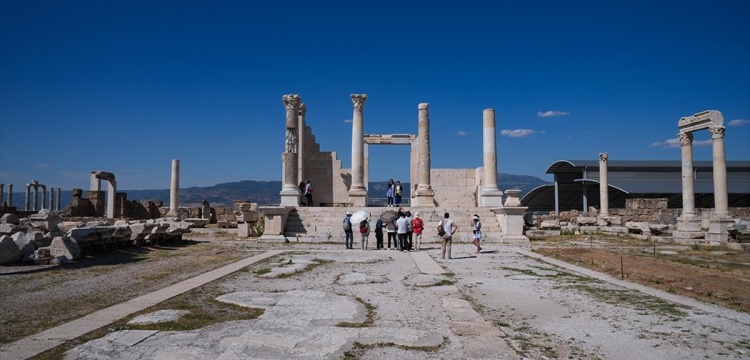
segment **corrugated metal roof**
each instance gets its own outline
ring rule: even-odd
[[[664,160],[609,160],[607,167],[609,171],[615,171],[622,168],[641,168],[645,170],[651,168],[657,168],[661,169],[670,168],[681,171],[682,164],[681,161]],[[546,173],[551,174],[557,172],[578,172],[583,170],[583,168],[599,168],[599,160],[558,160],[547,169]],[[750,161],[726,161],[727,169],[743,170],[750,171]],[[693,167],[698,168],[706,168],[710,169],[714,166],[712,161],[693,161]]]

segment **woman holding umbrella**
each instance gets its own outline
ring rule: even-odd
[[[396,211],[392,210],[386,210],[381,214],[380,219],[385,224],[388,236],[388,249],[390,250],[392,249],[391,244],[391,240],[393,240],[393,246],[397,248],[398,244],[396,239],[396,235],[397,231],[396,228],[395,221],[398,216]]]

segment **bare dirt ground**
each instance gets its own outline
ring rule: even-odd
[[[641,240],[625,238],[607,238],[590,235],[587,240],[583,237],[562,237],[533,242],[534,251],[573,264],[609,274],[616,277],[710,303],[745,312],[750,314],[750,252],[719,247],[695,246],[646,242]]]

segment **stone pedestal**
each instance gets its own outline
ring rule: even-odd
[[[257,233],[255,229],[257,223],[240,223],[236,226],[238,226],[238,237],[243,238],[253,237],[257,237]]]
[[[292,207],[259,207],[259,209],[263,215],[265,222],[264,233],[259,239],[259,241],[279,241],[284,242],[288,241],[284,235],[284,230],[289,213],[295,208]]]
[[[262,213],[257,208],[257,204],[247,202],[245,203],[239,203],[235,204],[235,213],[238,224],[238,237],[242,238],[253,237],[257,237],[256,227]]]
[[[709,229],[705,236],[705,239],[710,242],[717,242],[721,244],[727,244],[729,237],[727,227],[735,223],[731,217],[727,216],[718,215],[714,215],[710,217]]]
[[[503,235],[500,240],[504,243],[526,246],[530,244],[530,239],[523,234],[524,224],[523,216],[528,207],[512,207],[506,206],[501,208],[492,209],[493,212],[499,215],[501,226],[503,230]]]

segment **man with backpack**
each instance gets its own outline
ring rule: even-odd
[[[346,249],[353,249],[353,233],[351,219],[351,212],[347,211],[342,223],[342,227],[345,233],[345,239]]]
[[[362,243],[362,250],[366,252],[368,244],[368,239],[370,232],[370,228],[369,217],[361,221],[359,225],[359,231],[362,237],[361,239]]]

